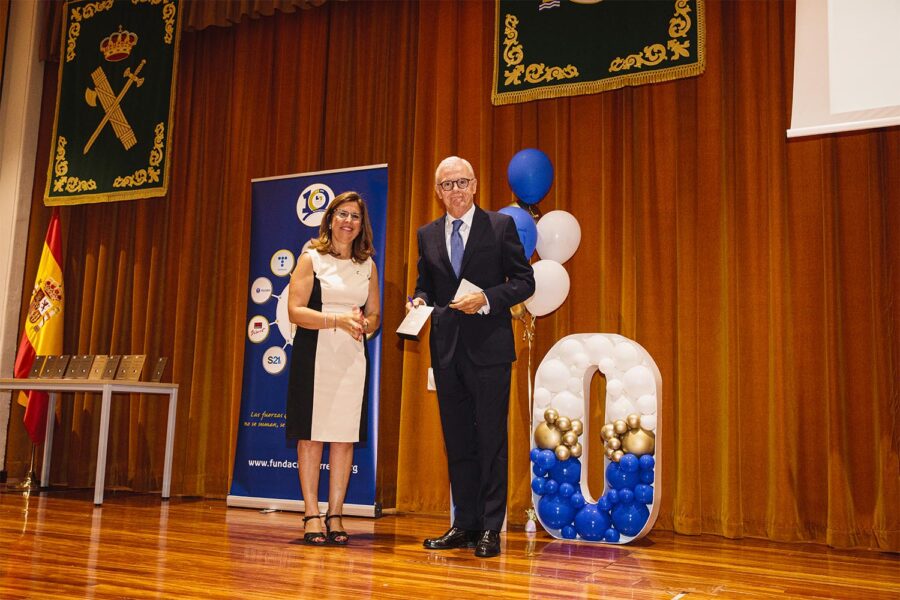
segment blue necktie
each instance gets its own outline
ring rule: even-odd
[[[453,230],[450,237],[450,261],[456,276],[459,277],[461,269],[461,265],[463,257],[464,249],[463,241],[460,232],[460,228],[464,222],[460,219],[457,219],[452,222]]]

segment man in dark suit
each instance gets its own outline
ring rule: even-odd
[[[533,272],[521,245],[513,219],[504,214],[484,211],[473,204],[478,181],[469,162],[456,156],[442,160],[435,173],[435,192],[448,214],[418,229],[418,275],[415,294],[407,309],[427,304],[435,307],[431,317],[430,351],[449,469],[452,496],[456,508],[452,526],[443,536],[424,540],[424,546],[432,550],[475,546],[475,557],[490,557],[500,554],[499,532],[505,519],[507,494],[507,427],[511,366],[516,356],[509,308],[531,297],[535,288]],[[482,289],[456,297],[457,291],[463,278]]]

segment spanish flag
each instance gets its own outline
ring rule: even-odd
[[[45,241],[27,314],[14,368],[14,377],[27,378],[36,356],[57,355],[61,353],[63,340],[63,308],[64,304],[61,239],[58,207],[54,207]],[[44,439],[47,415],[48,396],[46,392],[31,391],[19,393],[18,403],[26,407],[24,423],[30,438],[34,444],[40,444]]]

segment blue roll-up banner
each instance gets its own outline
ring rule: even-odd
[[[294,327],[289,321],[287,307],[290,274],[306,242],[316,236],[325,211],[335,196],[350,190],[358,192],[366,202],[373,231],[380,290],[383,298],[388,176],[386,164],[258,179],[252,180],[251,248],[241,410],[231,490],[227,498],[228,506],[304,511],[299,484],[296,446],[285,441],[285,410]],[[380,516],[381,507],[375,498],[381,344],[380,329],[368,341],[370,375],[367,441],[356,444],[344,514],[360,516]],[[320,471],[319,500],[323,511],[328,495],[328,447],[326,443]]]

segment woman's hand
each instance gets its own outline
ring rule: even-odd
[[[338,327],[347,333],[357,341],[363,339],[367,326],[367,321],[361,311],[358,307],[354,307],[353,311],[336,315],[336,322]]]

